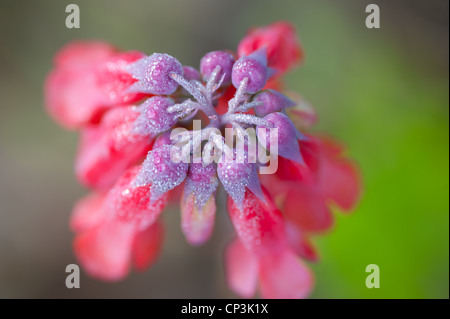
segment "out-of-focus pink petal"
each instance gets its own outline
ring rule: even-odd
[[[150,186],[133,187],[134,180],[141,166],[136,166],[124,173],[111,190],[107,194],[100,208],[103,216],[99,224],[77,235],[74,242],[75,252],[77,256],[90,275],[106,280],[118,280],[122,278],[128,273],[131,258],[134,258],[137,269],[142,269],[151,263],[158,251],[161,244],[162,230],[159,226],[151,227],[163,209],[167,201],[167,194],[154,202],[150,202]],[[88,198],[81,206],[80,210],[97,208],[93,205],[97,203],[95,198]],[[86,214],[82,212],[77,214]]]
[[[244,298],[250,298],[254,295],[257,283],[259,271],[258,270],[258,259],[247,250],[246,250],[239,240],[234,240],[227,248],[225,254],[225,260],[226,276],[228,284],[232,291]]]
[[[59,50],[54,59],[54,64],[58,67],[75,67],[89,65],[104,61],[116,54],[117,49],[108,43],[99,41],[76,41],[68,44]]]
[[[145,229],[138,232],[135,236],[133,247],[133,251],[134,265],[137,270],[143,271],[153,264],[158,256],[162,248],[164,232],[164,228],[161,222],[157,221]]]
[[[314,188],[306,187],[302,187],[302,185],[293,185],[287,194],[286,197],[283,210],[287,219],[299,227],[300,230],[307,232],[322,232],[327,230],[332,227],[333,223],[334,223],[332,214],[327,206],[325,201],[320,191]]]
[[[303,60],[303,50],[297,38],[295,28],[288,23],[283,21],[279,21],[264,27],[251,29],[245,37],[241,41],[238,46],[238,56],[247,56],[256,51],[265,47],[267,51],[268,61],[269,66],[277,69],[282,72],[284,72]]]
[[[101,193],[90,193],[78,201],[75,206],[72,213],[70,224],[71,229],[75,232],[79,232],[84,231],[97,225],[103,220],[105,216],[104,211],[102,208],[104,202],[105,194]]]
[[[355,165],[349,160],[344,158],[342,154],[336,153],[340,150],[336,145],[328,142],[324,142],[324,147],[326,148],[324,161],[321,174],[323,191],[325,198],[332,200],[344,211],[351,211],[358,201],[361,191],[360,177]]]
[[[197,204],[193,193],[188,194],[184,194],[184,197],[181,202],[181,227],[187,241],[193,245],[202,245],[209,239],[213,231],[216,207],[214,194],[209,199],[200,210]]]
[[[286,111],[289,116],[294,124],[296,125],[297,129],[301,131],[309,129],[316,124],[318,120],[318,116],[316,111],[313,106],[302,97],[295,93],[289,92],[291,93],[287,95],[295,101],[296,105],[293,107],[287,109]]]
[[[82,130],[81,138],[76,159],[75,166],[76,176],[82,184],[95,189],[104,190],[109,188],[125,170],[143,159],[151,147],[152,140],[147,136],[136,135],[132,131],[132,127],[135,120],[139,114],[131,106],[117,108],[110,110],[104,117],[99,125],[92,125]]]
[[[304,164],[300,164],[290,160],[280,157],[278,159],[278,168],[275,174],[283,181],[294,181],[306,186],[316,186],[318,182],[318,173],[320,169],[321,158],[321,154],[319,146],[316,140],[308,135],[308,140],[299,141],[301,155],[304,161]]]
[[[312,272],[296,257],[294,253],[289,250],[285,250],[276,255],[269,255],[260,259],[260,289],[262,297],[268,299],[293,299],[306,298],[310,293],[314,284],[314,278]]]
[[[344,150],[343,146],[327,138],[319,138],[312,136],[307,136],[307,140],[300,141],[301,152],[306,165],[301,165],[285,159],[280,158],[278,164],[279,168],[276,174],[280,184],[279,188],[284,190],[288,189],[284,198],[283,209],[288,219],[298,226],[301,231],[312,232],[321,232],[330,228],[333,224],[333,218],[328,206],[329,201],[333,201],[343,210],[352,210],[360,196],[361,188],[359,175],[354,164],[343,155]]]
[[[296,226],[289,221],[286,221],[285,226],[286,224],[286,234],[288,239],[289,245],[296,254],[301,257],[307,259],[311,261],[318,261],[318,254],[315,248],[307,236],[300,231]]]
[[[265,202],[261,201],[258,197],[251,192],[246,190],[242,211],[237,206],[229,196],[228,203],[228,210],[230,217],[238,236],[245,248],[259,255],[267,254],[280,249],[286,244],[285,237],[283,219],[281,212],[277,209],[270,196],[267,190],[263,189],[265,197]]]
[[[134,51],[122,53],[115,53],[113,48],[103,43],[75,43],[64,48],[55,58],[55,67],[47,77],[45,85],[45,94],[46,106],[49,113],[60,125],[70,129],[77,129],[86,125],[98,123],[105,110],[114,106],[133,103],[145,97],[145,94],[128,93],[128,89],[135,81],[127,71],[127,66],[142,57],[142,53]]]
[[[91,276],[108,281],[120,280],[126,276],[129,270],[131,250],[135,232],[135,226],[131,223],[124,223],[110,218],[109,220],[96,227],[76,236],[74,243],[75,254],[84,268]]]
[[[68,129],[72,129],[79,128],[80,126],[90,122],[98,122],[101,113],[105,108],[101,104],[102,93],[97,89],[95,74],[87,71],[85,67],[75,68],[55,69],[48,75],[45,85],[45,103],[48,112],[56,122]]]

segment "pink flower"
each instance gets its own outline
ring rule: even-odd
[[[252,297],[258,291],[263,298],[306,298],[313,289],[314,276],[302,260],[317,261],[318,255],[311,237],[330,228],[333,222],[330,202],[348,212],[354,207],[360,195],[361,186],[356,166],[343,155],[343,148],[332,141],[304,134],[317,120],[315,110],[295,94],[286,95],[279,92],[283,86],[281,75],[303,60],[303,52],[292,26],[285,22],[278,22],[252,31],[239,43],[238,54],[228,51],[214,51],[204,54],[199,69],[181,64],[177,58],[164,53],[119,52],[110,45],[99,42],[80,42],[67,45],[55,56],[55,68],[48,76],[45,89],[48,112],[62,125],[79,130],[81,137],[75,165],[76,175],[80,182],[94,191],[78,202],[73,211],[71,226],[76,235],[74,245],[76,257],[90,275],[107,281],[125,278],[132,266],[141,271],[154,262],[162,246],[163,229],[158,219],[169,199],[180,203],[181,229],[190,245],[202,245],[211,237],[217,212],[217,188],[221,183],[228,197],[228,212],[238,238],[227,247],[225,256],[227,279],[232,290],[242,297]],[[269,176],[261,173],[278,161],[278,169]],[[235,135],[229,140],[221,134],[231,128]],[[271,155],[264,161],[252,151]],[[207,122],[198,130],[193,119]]]
[[[80,200],[74,209],[71,222],[72,228],[77,234],[74,244],[75,252],[78,258],[87,271],[91,275],[104,280],[120,280],[129,272],[130,264],[134,264],[135,268],[139,270],[144,270],[154,261],[160,250],[162,243],[163,229],[161,223],[156,221],[167,201],[167,196],[162,197],[158,201],[151,203],[149,198],[150,186],[132,187],[131,185],[140,167],[134,167],[126,172],[117,182],[113,188],[106,194],[94,193]]]
[[[307,140],[300,142],[300,149],[306,165],[302,165],[280,157],[276,174],[263,176],[266,183],[276,184],[276,187],[271,188],[287,218],[290,222],[297,226],[298,230],[303,233],[314,233],[326,231],[333,225],[333,218],[330,209],[331,202],[345,212],[350,212],[357,203],[361,193],[361,186],[360,177],[355,165],[344,154],[343,146],[332,140],[308,136]]]
[[[127,66],[144,55],[135,51],[121,53],[108,44],[100,42],[76,42],[68,45],[61,50],[54,59],[55,67],[48,75],[45,86],[46,104],[49,114],[60,124],[67,128],[77,129],[86,124],[98,122],[103,112],[113,106],[133,103],[143,98],[146,94],[138,93],[128,93],[128,89],[135,81],[126,71]]]
[[[276,207],[269,195],[265,190],[265,201],[261,200],[247,190],[246,196],[242,211],[237,207],[231,199],[229,199],[229,213],[239,239],[230,244],[226,252],[226,262],[227,278],[230,286],[235,292],[243,297],[249,298],[254,295],[258,283],[259,283],[261,296],[265,298],[306,298],[313,288],[314,278],[311,272],[295,254],[290,245],[287,237],[283,215]]]
[[[225,257],[226,261],[227,278],[230,288],[237,294],[245,298],[252,298],[259,283],[260,294],[263,298],[274,299],[291,299],[306,298],[310,293],[314,284],[314,277],[312,273],[296,255],[290,250],[283,250],[259,258],[252,254],[236,239],[227,248]]]
[[[130,167],[142,161],[145,156],[150,149],[153,139],[148,136],[144,136],[133,132],[133,126],[139,115],[138,111],[132,106],[115,108],[105,114],[100,123],[96,125],[91,124],[83,128],[81,132],[81,137],[75,164],[76,175],[79,181],[84,185],[91,188],[99,190],[108,190],[123,173]]]
[[[283,21],[279,21],[265,27],[251,29],[247,35],[240,41],[238,48],[238,56],[246,56],[262,48],[267,48],[268,65],[282,72],[285,72],[294,66],[294,65],[303,61],[303,49],[298,41],[294,27],[288,23]]]

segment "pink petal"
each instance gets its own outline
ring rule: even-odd
[[[286,227],[286,232],[289,244],[295,254],[310,261],[318,261],[318,254],[315,248],[307,236],[298,229],[295,225],[288,221],[285,223]]]
[[[139,228],[139,230],[144,229],[153,224],[159,216],[165,207],[168,198],[168,194],[165,194],[158,199],[152,202],[150,201],[151,193],[151,185],[135,187],[133,184],[141,166],[135,166],[124,173],[116,183],[112,189],[107,194],[105,207],[112,216],[118,220],[126,222],[134,222]]]
[[[303,51],[301,46],[298,41],[294,27],[288,23],[283,21],[279,21],[267,26],[253,29],[240,41],[238,48],[238,56],[250,55],[253,52],[265,47],[267,49],[268,61],[268,65],[284,72],[303,60]]]
[[[47,77],[45,85],[45,96],[47,111],[60,125],[70,129],[78,129],[88,124],[98,123],[103,113],[108,109],[114,106],[135,103],[146,95],[127,92],[128,88],[136,81],[126,72],[127,66],[143,56],[142,53],[134,51],[122,53],[116,53],[113,48],[105,44],[93,43],[74,43],[62,49],[55,59],[55,67]]]
[[[135,51],[118,53],[96,67],[95,71],[96,77],[96,84],[99,91],[103,93],[102,102],[103,103],[110,106],[130,104],[138,101],[147,96],[146,94],[140,93],[130,93],[129,89],[136,81],[128,72],[128,66],[140,59],[145,55],[142,52]]]
[[[95,74],[91,72],[84,66],[79,68],[74,68],[54,69],[47,77],[45,84],[45,104],[48,112],[56,122],[68,129],[75,129],[89,122],[96,122],[100,118],[100,114],[105,110],[105,106],[101,104],[102,94],[98,90],[96,86],[96,79]]]
[[[104,190],[110,188],[118,178],[123,174],[125,170],[144,158],[151,146],[152,140],[148,137],[132,134],[131,128],[139,113],[134,111],[131,107],[121,107],[109,111],[104,117],[99,125],[86,127],[82,132],[75,165],[76,175],[80,182],[87,186],[95,189]]]
[[[295,101],[296,105],[293,107],[286,110],[288,115],[299,130],[304,130],[309,129],[316,124],[318,120],[318,116],[316,111],[311,104],[299,96],[296,96]]]
[[[302,140],[298,142],[300,147],[301,154],[305,164],[300,164],[288,159],[280,157],[278,159],[278,168],[275,174],[283,181],[294,181],[303,185],[307,185],[316,186],[318,183],[318,178],[317,176],[321,166],[322,155],[320,147],[317,141],[308,135],[307,140]]]
[[[227,281],[232,291],[244,298],[250,298],[254,295],[258,277],[258,262],[256,257],[251,254],[248,250],[246,250],[239,240],[234,240],[227,248],[225,254],[225,264]]]
[[[188,242],[193,245],[202,245],[210,238],[213,231],[216,207],[214,195],[211,196],[200,210],[195,200],[194,193],[189,194],[184,194],[181,204],[181,224],[182,230]]]
[[[109,58],[113,56],[117,51],[113,46],[105,42],[95,41],[76,41],[68,44],[61,49],[59,51],[55,57],[54,60],[55,65],[59,67],[75,67],[89,65],[100,62],[104,61]]]
[[[70,222],[71,229],[75,232],[79,232],[84,231],[97,225],[103,220],[105,216],[104,211],[102,208],[105,197],[105,194],[95,193],[91,193],[79,200],[76,204],[73,210]]]
[[[349,211],[352,210],[358,201],[361,191],[360,177],[355,165],[351,161],[344,158],[339,154],[336,153],[338,150],[336,145],[326,142],[324,146],[326,149],[326,158],[324,161],[322,169],[322,184],[324,196],[334,201],[339,207],[345,211]]]
[[[308,232],[322,232],[331,228],[334,222],[332,214],[326,204],[320,191],[314,188],[307,187],[303,187],[300,185],[293,185],[291,190],[288,193],[286,197],[283,210],[287,219],[296,225],[300,230]]]
[[[228,211],[232,222],[235,228],[237,234],[244,247],[254,253],[259,255],[273,252],[283,247],[286,243],[284,230],[283,217],[281,213],[276,207],[265,188],[264,192],[266,199],[265,203],[248,190],[246,191],[242,209],[241,211],[230,196],[228,200]]]
[[[260,289],[262,297],[268,299],[291,299],[306,298],[310,293],[314,284],[314,278],[312,273],[290,250],[285,250],[278,255],[273,255],[267,256],[261,259],[260,270]]]
[[[153,264],[158,256],[162,248],[164,232],[164,228],[161,222],[157,221],[148,228],[137,233],[135,237],[133,247],[133,251],[134,265],[137,270],[143,271]]]
[[[125,223],[116,221],[111,219],[97,227],[80,234],[75,238],[74,245],[75,254],[84,268],[91,276],[108,281],[120,280],[126,276],[129,270],[131,250],[135,232],[135,226],[131,223]]]

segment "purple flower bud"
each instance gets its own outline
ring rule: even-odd
[[[208,53],[201,59],[200,66],[200,71],[205,81],[209,80],[211,75],[217,66],[221,67],[219,74],[217,76],[216,81],[218,82],[225,73],[223,84],[226,85],[231,82],[231,74],[234,62],[235,62],[234,56],[230,53],[226,51],[213,51]]]
[[[134,123],[134,132],[138,134],[143,135],[158,134],[167,130],[177,123],[176,113],[171,113],[167,112],[167,108],[174,105],[174,101],[170,98],[159,96],[155,96],[146,100],[140,107],[140,111],[141,113]]]
[[[272,154],[275,150],[270,147],[277,143],[278,145],[278,155],[299,163],[303,163],[303,159],[300,152],[298,141],[299,133],[289,118],[282,113],[276,112],[277,113],[272,113],[264,117],[264,120],[272,124],[273,128],[265,128],[261,126],[257,126],[257,137],[266,149],[269,149]],[[277,134],[270,134],[270,129],[277,129]],[[265,133],[265,137],[261,135]]]
[[[209,182],[215,177],[216,173],[216,168],[214,163],[209,164],[205,166],[204,165],[203,163],[192,163],[190,164],[189,173],[189,178],[196,182],[201,183]]]
[[[258,197],[264,200],[264,198],[258,177],[256,163],[250,163],[247,152],[240,150],[241,151],[234,150],[233,159],[230,158],[224,153],[218,164],[217,169],[218,176],[228,194],[229,194],[238,207],[241,210],[245,195],[246,187]]]
[[[193,67],[189,66],[183,66],[183,70],[184,78],[189,81],[194,80],[200,81],[200,74],[198,70]]]
[[[186,177],[189,165],[183,162],[176,162],[171,160],[171,150],[173,146],[169,145],[164,145],[159,148],[153,150],[149,152],[145,161],[143,162],[141,170],[138,174],[134,182],[134,186],[138,187],[147,185],[151,185],[151,200],[154,201],[158,199],[166,192],[172,189],[184,181],[185,177]]]
[[[205,166],[201,163],[191,163],[190,166],[188,176],[186,180],[185,192],[194,194],[195,202],[196,206],[201,210],[208,200],[213,194],[215,192],[218,185],[218,181],[216,173],[216,168],[214,163],[209,164]]]
[[[263,88],[267,82],[268,76],[267,61],[261,58],[259,54],[254,56],[242,57],[234,64],[232,72],[232,83],[237,89],[245,78],[249,79],[246,88],[246,92],[251,93],[255,93]]]
[[[275,112],[279,112],[287,108],[294,106],[296,102],[294,102],[284,95],[274,90],[270,89],[269,90],[265,90],[257,93],[253,98],[252,102],[260,102],[263,104],[254,107],[255,114],[258,116],[263,117],[271,113]]]
[[[131,86],[129,90],[132,92],[140,92],[152,94],[169,95],[175,92],[179,84],[170,77],[171,73],[175,73],[179,75],[183,75],[183,68],[180,62],[175,58],[167,54],[155,53],[150,56],[142,58],[130,66],[129,69],[130,74],[139,81]]]

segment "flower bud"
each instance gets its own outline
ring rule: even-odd
[[[261,126],[257,126],[257,133],[259,141],[265,141],[263,146],[267,149],[270,149],[272,154],[274,151],[271,147],[271,145],[278,144],[278,155],[302,164],[303,160],[300,151],[298,141],[298,132],[294,125],[286,115],[276,112],[277,113],[272,113],[264,117],[264,120],[273,125],[273,128],[264,128]],[[277,134],[271,134],[268,130],[277,129]],[[266,134],[263,137],[262,134]]]
[[[212,163],[205,166],[201,163],[191,163],[189,170],[188,178],[186,179],[185,192],[194,194],[195,202],[199,209],[201,209],[209,199],[214,194],[216,190],[218,185],[218,181],[216,173],[216,166]]]
[[[245,192],[247,188],[257,196],[263,199],[261,187],[257,174],[257,168],[255,163],[250,163],[247,152],[235,150],[232,157],[224,154],[220,160],[217,168],[218,176],[224,187],[239,209],[242,208],[242,204],[244,200]]]
[[[245,78],[249,79],[246,88],[246,92],[251,93],[255,93],[260,90],[264,87],[267,81],[268,77],[268,70],[266,61],[260,57],[260,52],[256,55],[251,55],[246,57],[242,57],[234,64],[232,72],[232,83],[237,89]]]
[[[147,93],[152,94],[169,95],[175,92],[178,87],[178,83],[173,80],[171,76],[171,72],[182,76],[183,72],[183,68],[180,62],[175,58],[167,54],[155,53],[150,56],[141,59],[129,67],[130,74],[139,81],[130,87],[130,91]]]
[[[134,124],[134,130],[136,134],[144,135],[157,134],[166,131],[176,124],[177,120],[176,117],[176,113],[171,113],[167,112],[167,108],[174,105],[174,101],[170,98],[159,96],[155,96],[146,100],[140,107],[141,113],[138,118]]]
[[[254,107],[255,113],[258,116],[263,117],[271,113],[276,112],[280,112],[286,108],[294,106],[296,102],[294,102],[284,95],[274,90],[268,89],[270,90],[265,90],[257,93],[253,98],[253,102],[261,102],[262,104],[258,106]]]
[[[134,186],[142,186],[151,184],[151,199],[154,201],[161,197],[165,193],[183,182],[187,174],[188,168],[188,164],[183,162],[177,162],[172,160],[171,155],[171,149],[174,147],[170,145],[163,145],[162,147],[153,150],[149,152],[146,159],[142,165],[142,168],[134,182]]]
[[[231,76],[233,65],[235,61],[234,56],[230,53],[226,51],[213,51],[208,53],[201,59],[200,66],[200,71],[204,80],[208,81],[211,75],[217,66],[220,66],[220,71],[216,79],[217,83],[225,73],[223,84],[229,84],[231,81]]]

